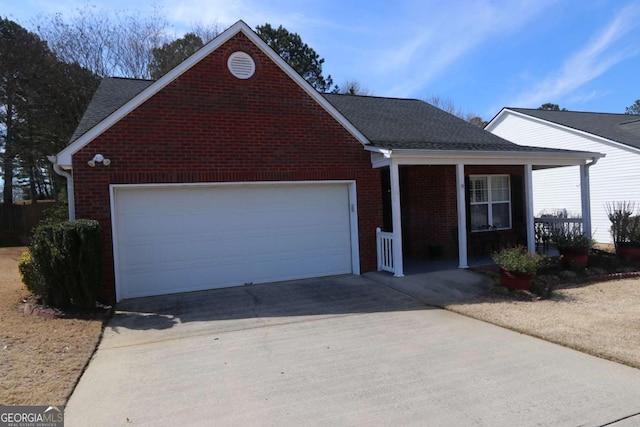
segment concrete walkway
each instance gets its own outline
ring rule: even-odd
[[[488,291],[492,288],[494,282],[485,275],[466,269],[454,269],[409,275],[399,278],[393,277],[391,273],[379,272],[364,273],[364,277],[413,297],[428,305],[439,307],[443,307],[448,304],[465,302],[475,299],[478,295]]]
[[[359,425],[572,426],[635,425],[640,411],[640,371],[426,305],[451,299],[457,293],[443,290],[458,273],[450,273],[437,280],[432,276],[400,279],[384,284],[385,276],[345,276],[124,301],[106,329],[99,348],[68,403],[65,413],[67,426],[170,425]],[[476,277],[464,277],[479,281],[465,293],[483,291],[484,283]]]

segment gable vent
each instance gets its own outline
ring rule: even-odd
[[[255,71],[255,63],[251,56],[244,52],[238,51],[230,55],[227,62],[228,68],[232,75],[239,79],[248,79],[254,75]]]

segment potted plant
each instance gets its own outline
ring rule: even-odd
[[[634,215],[636,211],[634,202],[623,201],[623,202],[606,203],[606,208],[608,217],[612,224],[611,228],[611,232],[614,242],[616,253],[622,258],[635,260],[640,259],[640,216]]]
[[[510,289],[529,289],[537,268],[544,258],[539,255],[534,253],[529,253],[525,247],[520,246],[509,248],[505,248],[492,254],[492,259],[500,267],[500,273],[501,285]]]
[[[564,227],[553,231],[552,240],[557,248],[562,260],[563,267],[568,268],[574,264],[586,266],[588,262],[588,254],[594,242],[592,238],[581,231],[579,227]]]
[[[636,260],[640,260],[640,216],[633,216],[629,218],[628,229],[625,241],[619,241],[616,246],[618,255],[622,258],[627,259]]]

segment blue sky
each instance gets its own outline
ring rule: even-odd
[[[451,100],[460,109],[490,120],[503,106],[535,108],[548,101],[570,110],[622,113],[640,97],[640,2],[631,0],[448,0],[343,1],[229,0],[162,0],[152,3],[146,0],[104,0],[90,3],[108,10],[128,10],[146,14],[158,7],[171,24],[176,36],[180,36],[197,23],[218,23],[223,29],[242,19],[253,28],[267,22],[297,33],[325,59],[324,74],[331,74],[336,84],[355,79],[373,95],[427,99],[433,96]],[[88,3],[70,0],[23,0],[10,2],[5,0],[0,13],[29,29],[37,15],[62,12],[65,16]]]

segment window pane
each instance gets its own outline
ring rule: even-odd
[[[492,215],[493,223],[492,225],[498,228],[511,228],[509,210],[510,203],[494,203],[492,206]]]
[[[488,205],[484,204],[480,205],[470,205],[471,230],[477,230],[484,229],[488,224]]]
[[[492,201],[498,201],[505,202],[510,200],[509,177],[507,176],[491,176],[491,195]]]
[[[480,178],[471,178],[470,181],[471,189],[470,193],[471,199],[471,203],[485,202],[488,201],[488,196],[487,177],[482,177]]]

